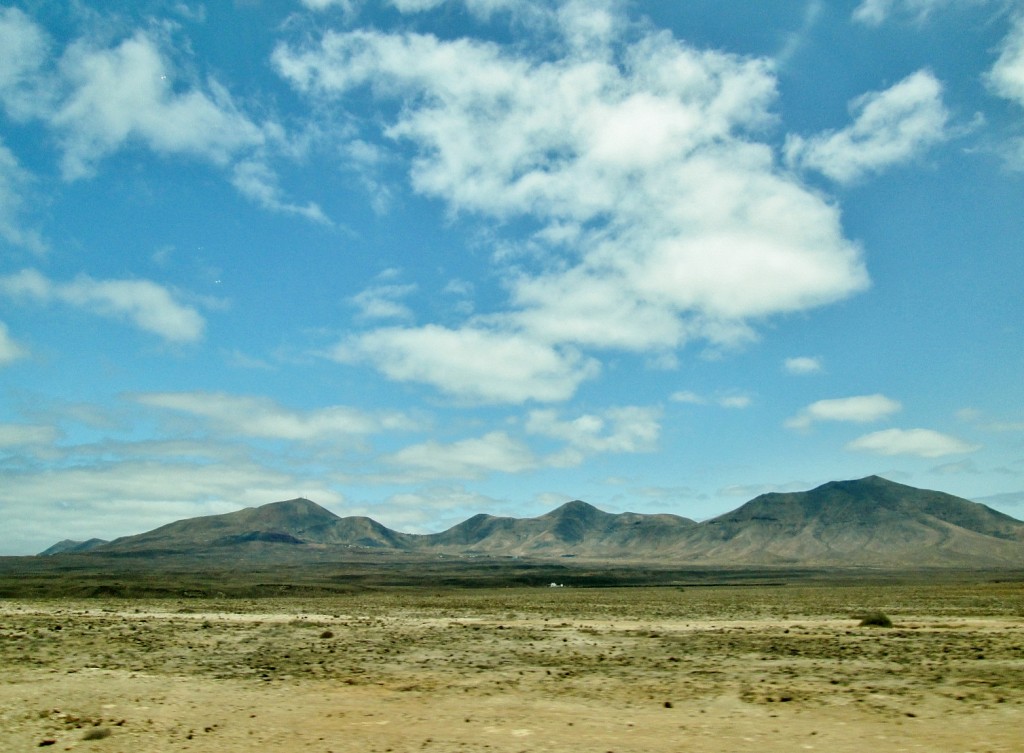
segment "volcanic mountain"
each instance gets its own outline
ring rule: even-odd
[[[85,552],[108,543],[105,539],[92,538],[84,541],[65,539],[53,545],[39,554],[43,556],[65,553],[76,553]]]
[[[686,558],[718,562],[827,564],[832,565],[1024,565],[1024,523],[985,506],[941,492],[918,489],[873,476],[858,480],[830,482],[807,492],[763,494],[732,512],[701,523],[687,538],[684,548]]]
[[[120,538],[96,549],[100,551],[124,552],[149,550],[182,551],[199,548],[222,547],[254,542],[300,545],[306,544],[396,548],[406,548],[410,536],[393,531],[366,517],[340,517],[307,499],[300,498],[219,515],[198,517],[174,522],[142,534]]]
[[[977,503],[940,492],[923,490],[872,476],[861,480],[832,482],[805,492],[761,495],[732,512],[700,523],[670,514],[607,513],[581,501],[572,501],[540,517],[520,519],[479,514],[441,533],[422,535],[395,532],[367,517],[340,517],[307,499],[295,499],[219,515],[181,520],[142,534],[88,547],[86,552],[138,554],[229,552],[235,547],[258,548],[261,557],[273,560],[276,552],[294,562],[305,551],[323,553],[338,548],[482,556],[580,557],[585,558],[725,565],[912,566],[970,567],[989,566],[1024,566],[1024,523]],[[44,553],[67,550],[74,542],[62,542]]]
[[[479,514],[441,533],[423,536],[421,546],[448,552],[550,556],[568,555],[603,557],[611,556],[656,555],[677,545],[680,532],[698,524],[686,518],[665,514],[608,513],[577,499],[539,517],[520,519]]]

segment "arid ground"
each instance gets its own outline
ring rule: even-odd
[[[1018,752],[1024,749],[1024,582],[997,582],[630,588],[394,589],[309,599],[4,600],[0,602],[0,749],[13,753],[38,749],[114,751],[312,751],[318,753],[409,751],[615,751],[733,751]],[[881,610],[893,620],[892,628],[861,626],[859,616]]]

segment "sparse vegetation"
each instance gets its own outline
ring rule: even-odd
[[[669,751],[681,726],[698,717],[725,741],[740,733],[735,726],[780,716],[778,744],[758,748],[766,753],[794,749],[794,724],[821,732],[817,742],[845,751],[821,725],[843,708],[846,735],[865,722],[874,733],[914,734],[941,719],[1024,707],[1024,688],[1019,681],[1024,636],[1024,579],[888,583],[794,579],[784,586],[728,584],[659,588],[378,588],[322,597],[41,600],[0,600],[0,728],[26,751],[45,739],[64,745],[110,730],[123,749],[180,750],[189,745],[225,753],[273,748],[286,735],[295,749],[322,750],[324,741],[346,736],[354,750],[417,750],[429,736],[437,750],[480,750],[509,753],[530,749],[524,737],[544,735],[546,750],[559,751],[587,749]],[[872,617],[851,605],[879,606],[899,603],[898,631],[852,630],[850,619]],[[731,711],[738,700],[749,708],[742,720]],[[913,717],[914,729],[887,727]],[[927,747],[924,731],[911,747]]]
[[[893,628],[892,620],[884,613],[880,611],[873,611],[860,616],[859,626],[864,627],[872,627]]]

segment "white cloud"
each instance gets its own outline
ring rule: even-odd
[[[972,445],[955,437],[926,429],[898,429],[894,428],[865,435],[847,444],[846,450],[863,451],[886,456],[907,455],[925,458],[935,458],[949,455],[971,453],[981,448],[976,445]]]
[[[362,291],[348,300],[359,309],[359,317],[365,319],[393,319],[410,320],[414,318],[412,310],[405,304],[400,301],[415,292],[417,286],[413,284],[404,285],[380,285]]]
[[[901,404],[881,394],[821,400],[804,408],[795,416],[787,420],[784,424],[789,428],[805,429],[819,421],[833,421],[865,423],[881,419],[901,410]]]
[[[217,431],[228,435],[301,441],[312,441],[340,437],[365,435],[389,431],[407,431],[419,428],[419,423],[405,414],[395,411],[373,413],[346,406],[332,406],[304,412],[289,410],[266,398],[230,395],[223,393],[184,392],[180,393],[146,393],[133,396],[135,401],[144,405],[191,414],[209,420]]]
[[[388,0],[389,4],[401,12],[406,13],[412,13],[430,10],[443,4],[446,0]]]
[[[31,175],[21,167],[16,157],[0,140],[0,237],[13,245],[24,247],[38,254],[45,252],[46,244],[37,231],[25,227],[21,221],[21,215],[26,207],[26,197],[33,181]]]
[[[194,342],[202,338],[205,325],[203,318],[194,308],[178,303],[167,288],[148,280],[98,280],[82,275],[67,283],[55,283],[36,271],[26,269],[19,273],[0,278],[0,292],[12,297],[33,299],[43,303],[58,301],[103,316],[128,320],[140,329],[156,334],[169,342],[178,343]]]
[[[345,167],[354,174],[370,198],[372,209],[379,215],[385,215],[393,203],[392,190],[383,177],[382,172],[384,166],[389,161],[387,151],[379,145],[360,139],[353,139],[340,148],[346,162]]]
[[[791,164],[816,170],[835,181],[846,183],[918,157],[930,147],[945,140],[949,115],[942,101],[942,85],[929,70],[920,70],[884,91],[865,94],[852,102],[851,106],[855,119],[851,125],[839,131],[827,131],[807,139],[792,134],[786,140],[786,156]]]
[[[284,198],[278,183],[277,175],[265,162],[258,160],[245,160],[236,164],[232,171],[232,184],[239,192],[265,209],[276,212],[300,216],[318,223],[328,225],[332,224],[318,204],[312,202],[302,205],[289,202]]]
[[[786,35],[784,44],[774,56],[777,63],[780,67],[787,67],[802,49],[812,34],[814,28],[822,14],[824,4],[819,0],[810,0],[805,7],[801,27],[797,30]]]
[[[48,55],[50,41],[45,32],[22,11],[16,8],[3,8],[0,12],[0,48],[5,52],[0,58],[0,101],[13,118],[20,120],[28,119],[41,107],[45,107],[50,99],[49,93],[40,78],[40,71]]]
[[[307,8],[314,11],[323,11],[334,8],[340,9],[347,15],[352,15],[358,10],[359,4],[359,0],[300,0],[302,5]]]
[[[444,201],[452,210],[500,220],[525,216],[540,224],[533,241],[541,263],[509,268],[507,307],[486,320],[492,342],[500,331],[514,343],[532,342],[531,348],[568,346],[662,353],[701,338],[720,346],[736,346],[756,337],[751,322],[777,313],[803,310],[842,299],[868,286],[859,248],[843,237],[838,210],[777,166],[775,153],[757,137],[773,120],[776,83],[770,61],[695,49],[665,34],[626,28],[608,7],[589,20],[574,3],[548,19],[566,43],[535,51],[464,39],[444,41],[430,35],[369,31],[327,32],[314,44],[277,47],[273,57],[277,70],[293,87],[317,102],[343,103],[350,90],[363,88],[402,105],[383,133],[415,147],[410,176],[415,191]],[[389,375],[438,383],[433,368],[384,357],[374,359]],[[369,336],[391,350],[396,331]],[[514,252],[495,258],[508,266],[519,263]],[[468,386],[470,393],[491,392],[486,385]],[[473,323],[464,337],[475,337],[481,328]]]
[[[1024,106],[1024,16],[1016,19],[1009,33],[1001,43],[999,56],[986,78],[989,88],[1000,97],[1013,101],[1019,105]]]
[[[853,17],[857,21],[871,25],[879,25],[885,20],[896,0],[865,0],[854,10]]]
[[[603,453],[628,453],[649,452],[655,448],[660,432],[660,410],[656,408],[636,406],[611,407],[600,414],[585,414],[569,420],[560,419],[558,412],[550,409],[529,411],[524,429],[529,433],[564,441],[581,461],[584,454]]]
[[[501,11],[512,11],[520,14],[543,15],[544,11],[530,0],[458,0],[465,5],[470,13],[479,18],[488,19],[495,13]],[[403,13],[417,13],[431,10],[454,0],[387,0],[388,3]],[[323,2],[332,0],[313,0],[313,2]],[[595,0],[591,3],[596,6],[599,2]]]
[[[57,58],[51,54],[52,42],[40,26],[19,10],[0,11],[0,48],[8,52],[0,63],[0,101],[11,116],[21,121],[40,120],[51,131],[60,147],[62,174],[67,181],[90,177],[104,158],[121,149],[140,144],[163,156],[193,156],[232,171],[232,183],[242,194],[268,210],[297,215],[319,223],[330,223],[316,203],[298,204],[285,201],[277,184],[277,177],[266,162],[273,152],[291,157],[296,148],[283,128],[272,121],[258,122],[242,111],[228,90],[211,77],[204,81],[179,80],[171,59],[170,40],[155,32],[140,31],[110,47],[84,37],[70,43]],[[3,189],[3,172],[0,166],[0,193]],[[0,212],[0,233],[5,218]]]
[[[467,479],[483,477],[493,472],[516,473],[534,469],[539,465],[538,459],[524,443],[501,431],[494,431],[483,436],[461,440],[450,444],[443,444],[433,440],[404,448],[388,458],[388,462],[402,470],[403,480],[440,478],[449,479]]]
[[[784,368],[788,373],[796,375],[805,375],[819,373],[824,369],[820,358],[802,356],[787,358],[784,362]]]
[[[707,403],[706,398],[692,391],[687,390],[685,391],[680,391],[674,392],[670,397],[671,401],[685,403],[689,404],[702,405]]]
[[[65,52],[60,64],[61,72],[71,91],[50,118],[50,122],[60,133],[64,150],[63,167],[66,178],[73,179],[91,175],[97,161],[132,139],[140,139],[157,152],[194,154],[224,165],[237,151],[263,144],[266,138],[263,130],[238,110],[225,89],[214,82],[209,83],[209,93],[195,89],[180,93],[174,90],[171,70],[162,56],[158,44],[142,31],[111,49],[99,49],[84,41],[73,43]]]
[[[20,344],[10,336],[8,328],[4,322],[0,322],[0,368],[9,365],[15,361],[27,356],[28,352],[26,348]]]
[[[691,391],[685,390],[672,393],[669,399],[674,402],[698,405],[716,405],[720,407],[734,409],[743,409],[748,407],[753,403],[753,399],[750,395],[732,392],[720,393],[713,396],[705,396]]]
[[[951,6],[960,5],[964,6],[985,4],[989,0],[862,0],[853,13],[853,20],[872,26],[878,26],[893,16],[907,17],[919,23],[925,21],[932,13]]]
[[[507,503],[477,492],[467,490],[462,484],[430,486],[413,491],[394,494],[377,504],[366,505],[359,509],[350,509],[350,513],[367,515],[394,530],[410,533],[430,533],[445,530],[475,514],[500,508]]]
[[[329,356],[341,362],[369,362],[396,382],[416,381],[429,384],[455,397],[471,401],[520,403],[527,400],[556,401],[569,399],[581,382],[597,374],[597,363],[570,351],[557,349],[537,342],[521,335],[470,327],[454,330],[431,324],[418,328],[383,328],[355,336],[335,347]]]
[[[45,445],[50,444],[58,438],[59,432],[52,426],[17,424],[0,424],[0,448],[21,447],[32,445]]]

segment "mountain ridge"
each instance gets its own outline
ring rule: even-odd
[[[808,491],[762,494],[730,512],[702,522],[671,514],[609,513],[578,499],[534,518],[516,518],[477,514],[437,534],[411,534],[394,531],[366,516],[341,517],[305,497],[222,514],[179,520],[144,533],[77,548],[78,542],[63,541],[40,554],[52,555],[69,552],[117,554],[228,551],[241,547],[261,546],[262,556],[271,557],[278,546],[301,552],[302,547],[359,549],[459,556],[572,557],[642,561],[667,560],[709,564],[899,566],[909,563],[938,566],[1024,566],[1024,522],[977,503],[941,492],[910,487],[874,475],[858,480],[829,482]]]

